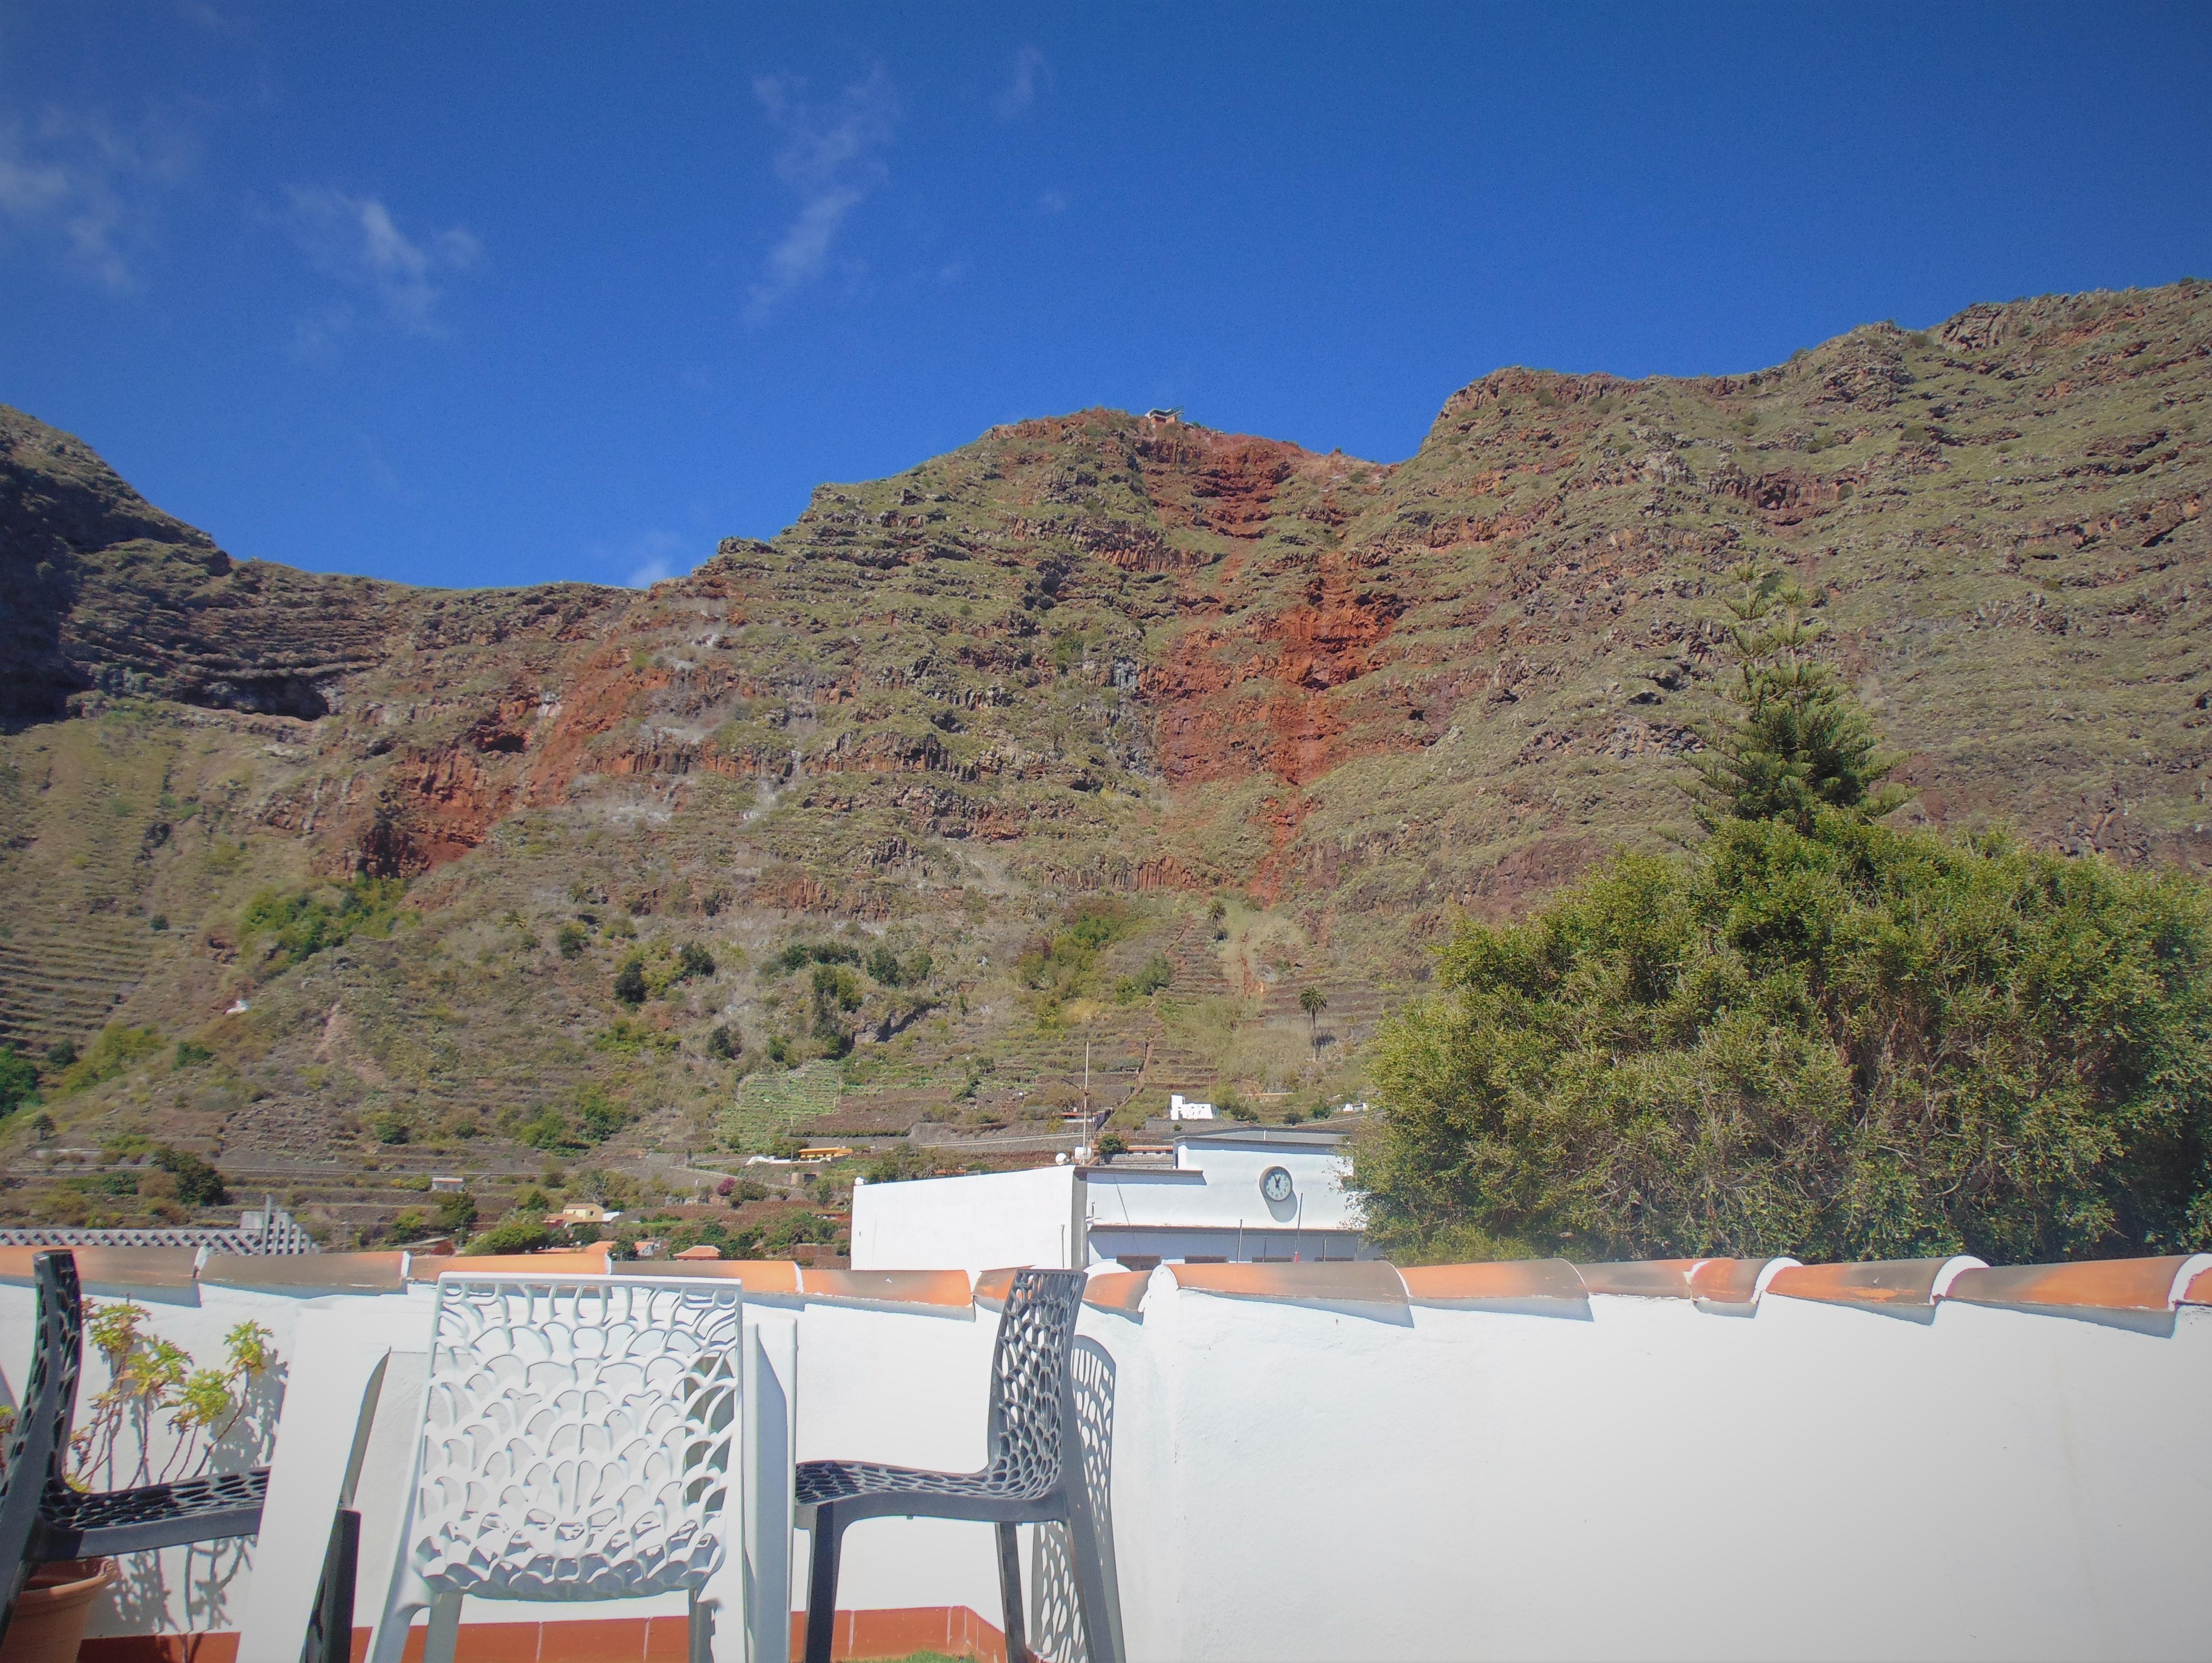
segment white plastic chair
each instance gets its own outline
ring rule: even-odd
[[[683,1591],[690,1597],[691,1659],[734,1663],[744,1654],[742,1614],[714,1610],[736,1527],[742,1368],[742,1288],[738,1282],[622,1276],[473,1276],[452,1271],[441,1277],[413,1477],[400,1515],[390,1590],[370,1649],[370,1663],[399,1663],[413,1614],[430,1611],[423,1663],[453,1663],[463,1597],[592,1602]]]

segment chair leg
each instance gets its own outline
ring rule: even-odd
[[[464,1597],[457,1592],[441,1591],[435,1595],[430,1604],[422,1663],[454,1663]]]
[[[703,1605],[696,1593],[690,1596],[688,1614],[688,1663],[712,1663],[714,1612],[712,1608]]]
[[[804,1657],[805,1663],[830,1663],[842,1526],[832,1506],[825,1505],[815,1508],[811,1530],[811,1560]]]
[[[1105,1571],[1105,1556],[1099,1521],[1092,1514],[1087,1495],[1075,1490],[1068,1495],[1066,1523],[1070,1552],[1079,1598],[1079,1614],[1090,1663],[1121,1663],[1117,1614],[1111,1609]],[[1083,1482],[1079,1471],[1073,1480],[1078,1486]]]
[[[356,1592],[360,1519],[359,1512],[342,1508],[335,1517],[315,1605],[315,1648],[313,1654],[303,1656],[301,1663],[349,1663]]]
[[[996,1524],[1000,1577],[1001,1585],[1006,1663],[1030,1663],[1030,1654],[1026,1644],[1018,1553],[1018,1527],[1014,1522],[1002,1521]]]

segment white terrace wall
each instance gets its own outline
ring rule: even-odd
[[[2212,1310],[2062,1314],[1947,1301],[1888,1311],[1768,1294],[1737,1306],[1600,1294],[1453,1308],[1389,1297],[1384,1267],[1305,1267],[1372,1272],[1385,1294],[1348,1302],[1230,1297],[1182,1284],[1170,1269],[1115,1284],[1135,1310],[1085,1309],[1081,1332],[1110,1380],[1114,1549],[1127,1653],[1133,1660],[1575,1658],[2203,1658],[2211,1650],[2199,1590],[2212,1553]],[[881,1305],[791,1295],[757,1301],[798,1320],[798,1457],[847,1456],[969,1469],[980,1463],[994,1313],[985,1306]],[[995,1621],[997,1593],[987,1527],[886,1520],[860,1525],[849,1537],[841,1606],[966,1605]],[[367,1623],[380,1600],[420,1374],[394,1363],[366,1465],[361,1615]],[[206,1287],[142,1292],[158,1331],[210,1357],[232,1322],[261,1320],[284,1351],[301,1303],[284,1295]],[[163,1611],[108,1609],[95,1632],[234,1629],[251,1552],[202,1589],[170,1573]],[[18,1391],[29,1358],[31,1291],[0,1283],[0,1374]],[[471,1607],[466,1622],[641,1615],[641,1607]],[[427,1288],[381,1301],[428,1328]]]
[[[858,1270],[956,1266],[975,1270],[1013,1264],[1081,1266],[1085,1192],[1077,1167],[1057,1166],[1006,1173],[856,1185],[853,1201],[852,1264]]]

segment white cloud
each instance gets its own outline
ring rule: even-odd
[[[481,257],[482,244],[471,232],[457,227],[417,241],[403,233],[385,203],[374,197],[355,197],[331,189],[295,186],[289,189],[290,227],[298,243],[319,270],[374,296],[388,320],[407,332],[428,336],[443,332],[436,314],[445,280],[473,266]],[[340,304],[296,326],[295,341],[325,349],[355,320],[352,307]]]
[[[192,148],[185,136],[149,115],[134,133],[119,128],[98,113],[82,114],[49,109],[33,122],[0,118],[0,221],[31,240],[46,241],[70,265],[113,292],[137,287],[136,260],[153,238],[155,195],[190,171]]]
[[[1043,53],[1033,46],[1024,46],[1018,52],[1010,82],[994,101],[994,107],[1001,117],[1011,120],[1033,107],[1041,89],[1051,84],[1051,69]]]
[[[591,551],[594,557],[606,566],[629,570],[622,586],[633,588],[647,588],[656,583],[688,573],[691,566],[680,559],[684,540],[675,533],[658,529],[647,531],[623,545],[598,545]]]
[[[761,279],[750,287],[745,316],[748,323],[762,323],[776,305],[819,277],[848,216],[888,174],[876,151],[890,141],[898,113],[896,92],[880,67],[824,107],[805,101],[804,82],[791,76],[764,76],[754,82],[754,91],[769,122],[782,137],[775,160],[775,172],[800,198],[799,212],[765,261]]]

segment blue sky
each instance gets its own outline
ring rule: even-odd
[[[2212,276],[2212,8],[1877,7],[597,7],[12,0],[0,13],[0,397],[89,441],[150,497],[242,556],[423,582],[629,582],[689,569],[726,534],[773,535],[820,482],[895,472],[1007,419],[1096,405],[1184,405],[1192,420],[1386,460],[1410,454],[1450,391],[1509,362],[1634,375],[1741,370],[1875,318],[1924,326],[1976,300]]]

